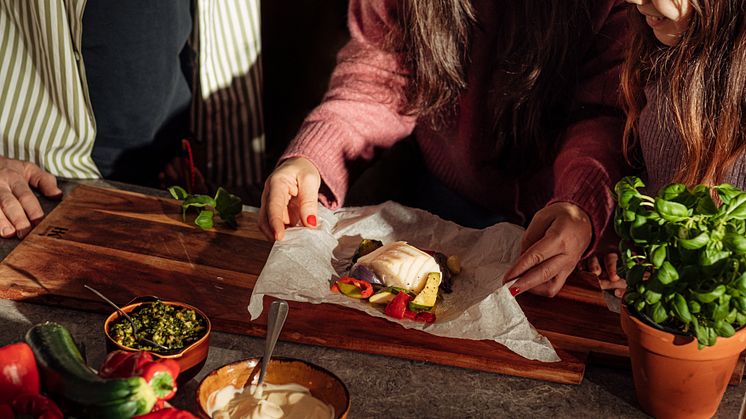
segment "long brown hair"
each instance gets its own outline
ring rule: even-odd
[[[665,47],[657,41],[641,15],[635,8],[630,11],[635,33],[622,74],[622,88],[627,114],[624,147],[629,160],[638,151],[639,137],[638,121],[641,111],[646,104],[644,89],[646,84],[658,90],[658,97],[663,99],[672,116],[682,141],[683,154],[680,168],[673,180],[691,185],[704,182],[711,184],[722,182],[728,171],[746,149],[746,5],[743,0],[688,0],[693,10],[688,27],[681,35],[679,43],[672,47]]]
[[[520,165],[524,173],[526,167],[545,164],[553,159],[558,136],[573,112],[572,99],[585,42],[591,39],[590,0],[522,0],[500,2],[499,16],[494,16],[500,32],[494,48],[489,98],[486,104],[490,115],[482,134],[494,138],[496,155],[508,172]],[[466,78],[471,40],[475,32],[482,30],[471,0],[400,0],[400,25],[403,33],[396,34],[405,65],[412,72],[412,80],[407,86],[405,111],[416,114],[436,126],[455,108],[459,96],[467,86]]]

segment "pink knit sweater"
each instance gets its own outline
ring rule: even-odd
[[[567,127],[557,156],[552,166],[521,177],[521,181],[509,180],[486,157],[485,151],[495,146],[488,139],[478,135],[474,126],[486,115],[482,104],[488,92],[491,38],[496,36],[495,28],[490,26],[490,16],[499,13],[494,0],[474,0],[478,18],[486,30],[475,32],[467,77],[468,88],[461,97],[457,114],[447,126],[436,131],[419,124],[415,117],[400,114],[397,110],[405,98],[389,86],[407,83],[406,75],[395,55],[386,52],[379,46],[395,21],[396,0],[351,0],[348,15],[351,40],[341,51],[324,101],[307,117],[295,139],[291,143],[281,159],[299,156],[306,157],[316,165],[329,192],[320,198],[324,205],[334,208],[343,204],[349,181],[346,163],[352,160],[372,158],[376,148],[386,148],[414,133],[428,168],[441,182],[470,201],[520,224],[526,224],[534,213],[549,203],[563,201],[575,203],[591,217],[595,238],[600,237],[613,211],[612,189],[615,181],[621,177],[624,161],[621,152],[623,121],[621,116],[589,116]],[[597,106],[618,107],[619,67],[623,59],[626,30],[626,6],[622,0],[598,0],[591,3],[595,38],[586,43],[585,58],[574,100],[586,108]]]

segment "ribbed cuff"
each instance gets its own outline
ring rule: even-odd
[[[322,186],[319,193],[320,202],[325,206],[333,210],[343,205],[344,200],[349,184],[349,174],[345,164],[343,145],[350,135],[338,127],[327,122],[317,121],[319,122],[305,122],[301,127],[298,133],[280,158],[278,163],[293,157],[304,157],[317,167],[321,176]]]
[[[568,202],[576,205],[583,210],[590,219],[593,231],[593,237],[583,257],[587,257],[593,254],[602,238],[613,213],[615,203],[613,198],[613,194],[610,186],[611,182],[606,171],[598,168],[585,166],[581,168],[574,169],[563,174],[560,179],[556,180],[555,192],[553,197],[547,205],[558,202]]]

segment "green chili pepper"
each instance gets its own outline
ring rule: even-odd
[[[726,290],[725,286],[721,284],[716,287],[711,291],[707,292],[700,292],[692,291],[692,295],[701,303],[710,303],[712,302],[724,294]]]

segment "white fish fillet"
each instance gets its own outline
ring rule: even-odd
[[[441,273],[439,266],[432,256],[402,241],[387,244],[358,259],[356,263],[366,266],[375,273],[383,281],[386,286],[393,286],[411,290],[417,293],[425,286],[428,274],[432,272]]]

